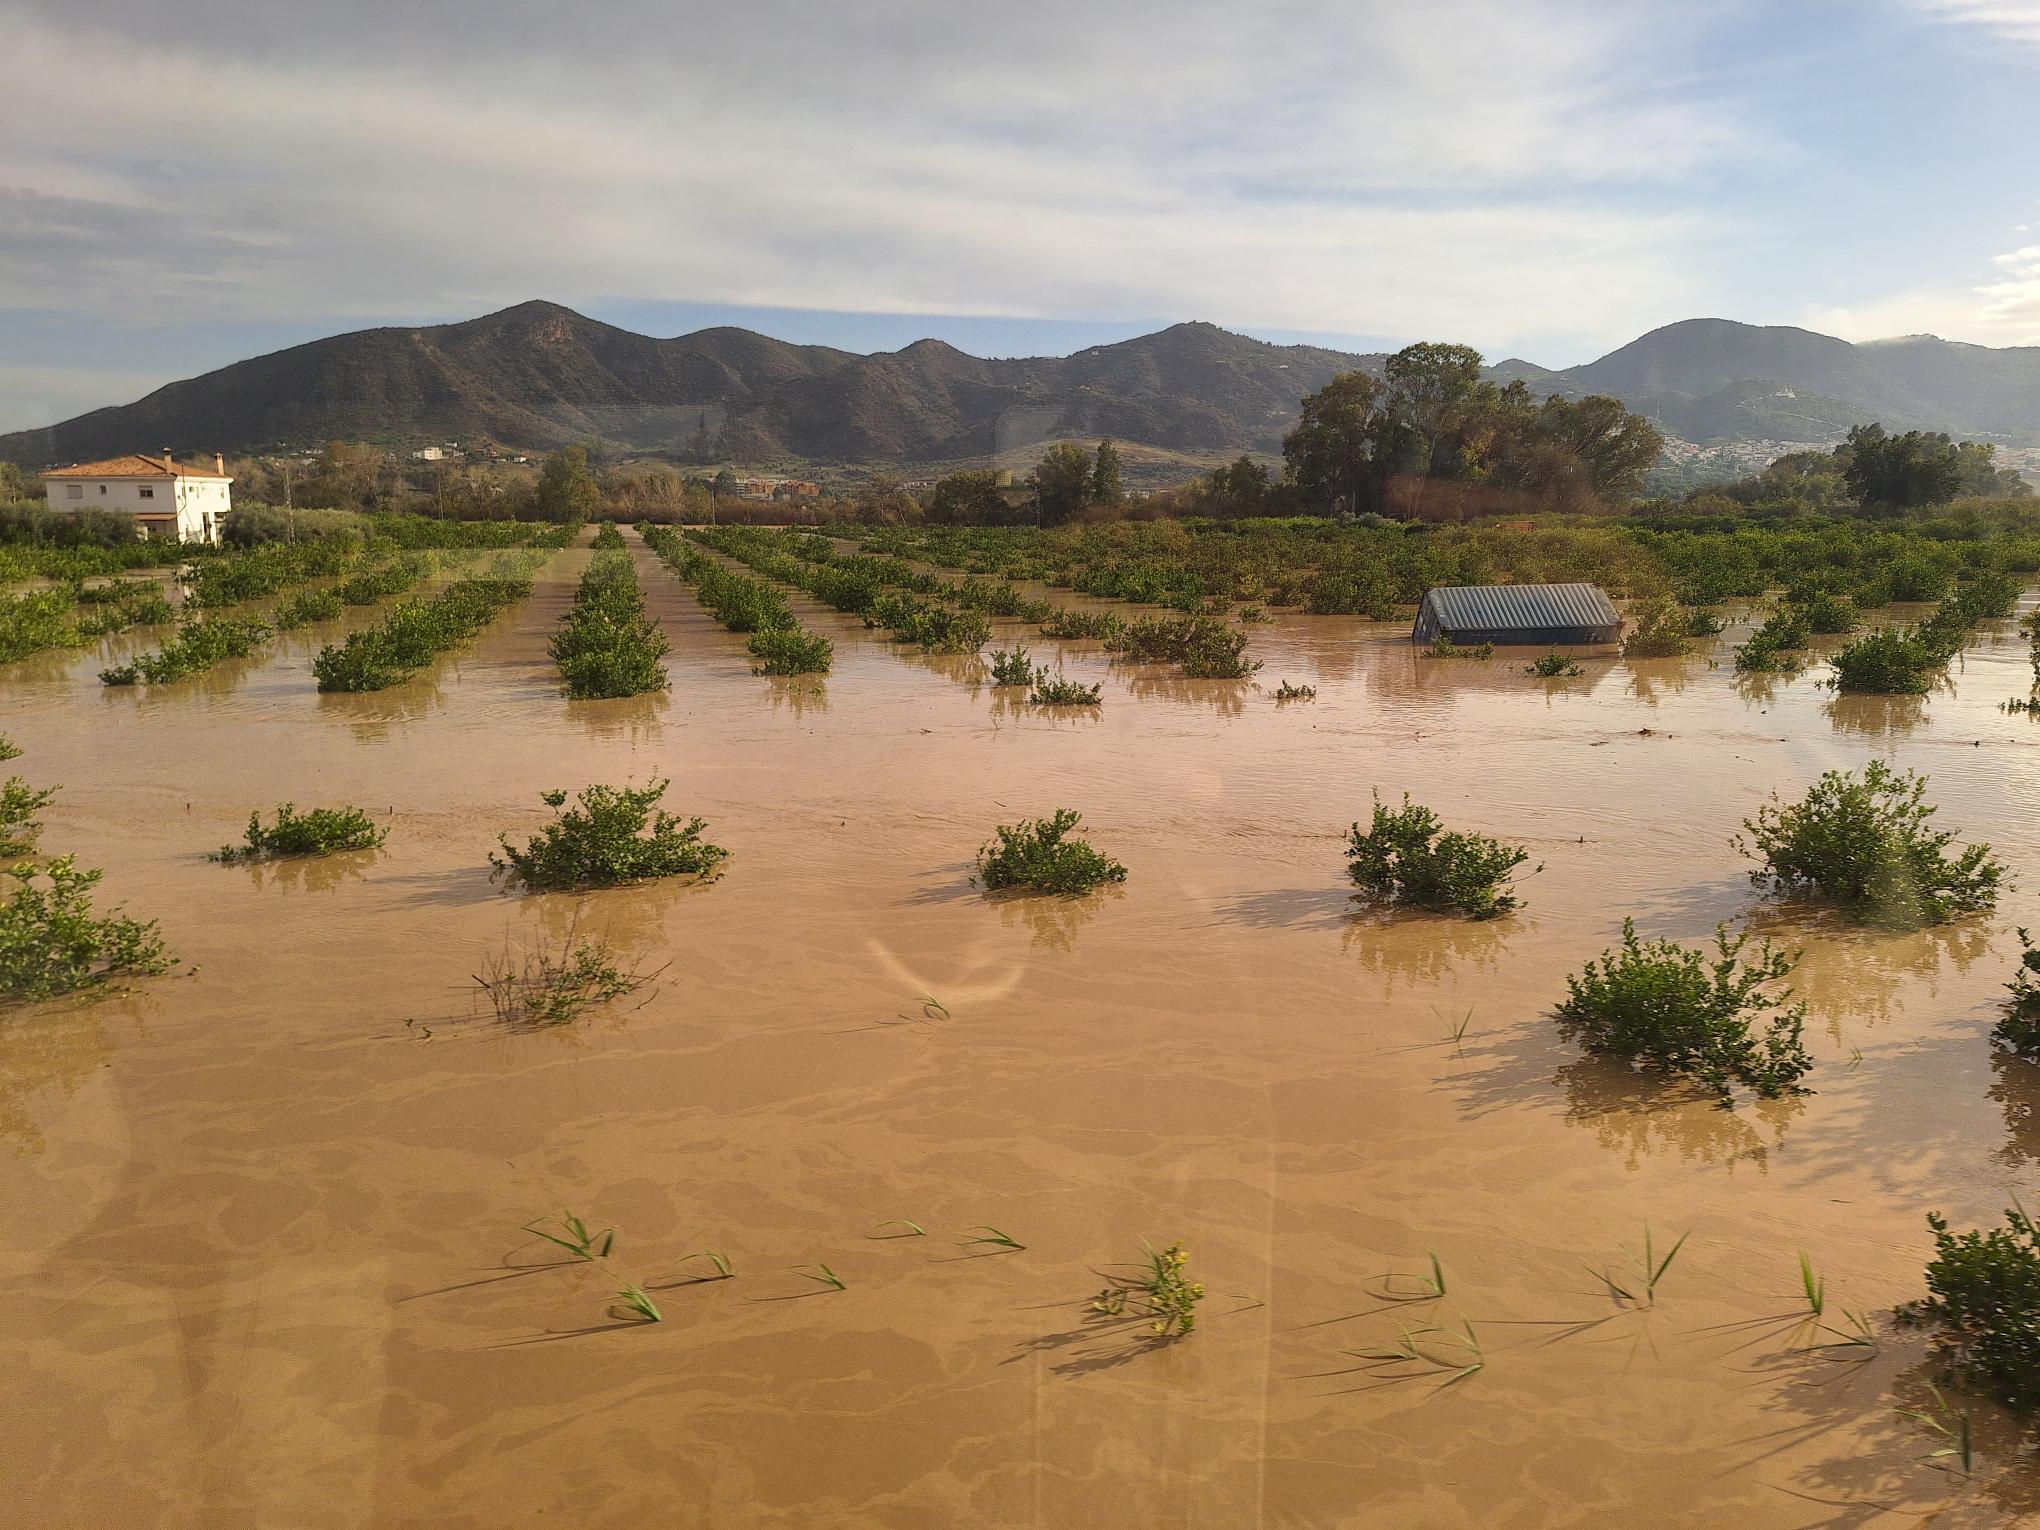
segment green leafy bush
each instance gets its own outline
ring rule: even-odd
[[[1441,632],[1432,639],[1426,650],[1429,657],[1445,659],[1461,658],[1479,660],[1490,660],[1496,651],[1496,645],[1490,641],[1464,647],[1460,646],[1447,634]]]
[[[1833,657],[1835,688],[1844,693],[1908,695],[1926,693],[1946,667],[1947,658],[1915,628],[1886,628],[1871,632],[1842,648]]]
[[[1623,653],[1625,658],[1657,658],[1683,656],[1689,649],[1690,616],[1671,594],[1660,594],[1643,601],[1633,612],[1633,628],[1624,640]]]
[[[2005,870],[1984,844],[1973,845],[1952,857],[1946,853],[1956,834],[1931,828],[1935,809],[1924,803],[1926,779],[1873,759],[1860,778],[1842,770],[1825,773],[1801,802],[1786,804],[1775,796],[1743,825],[1748,838],[1735,841],[1739,851],[1763,863],[1752,879],[1780,890],[1810,890],[1840,905],[1853,919],[1895,928],[1915,928],[1993,907]]]
[[[2006,1227],[1954,1234],[1943,1216],[1932,1214],[1928,1219],[1937,1249],[1925,1272],[1930,1296],[1900,1311],[1908,1320],[1929,1323],[1937,1328],[1940,1348],[1959,1375],[2005,1406],[2027,1413],[2040,1406],[2040,1230],[2022,1207],[2016,1204],[2006,1212]]]
[[[579,582],[575,602],[550,642],[550,652],[567,684],[569,695],[579,699],[616,698],[663,690],[670,684],[662,660],[669,646],[662,629],[648,617],[632,558],[622,550],[598,551]]]
[[[997,827],[995,839],[980,847],[977,859],[978,877],[987,890],[1016,888],[1067,896],[1080,894],[1107,883],[1125,881],[1128,868],[1099,852],[1083,840],[1069,837],[1081,822],[1078,812],[1060,808],[1048,819],[1027,820]]]
[[[72,619],[74,600],[70,591],[45,590],[16,596],[0,596],[0,663],[12,662],[44,650],[76,646],[81,637]]]
[[[2021,1057],[2040,1061],[2040,946],[2035,945],[2027,929],[2021,927],[2017,932],[2022,948],[2021,963],[2007,989],[2009,994],[2004,1013],[1994,1030],[1995,1040]]]
[[[752,635],[747,644],[748,650],[761,661],[755,668],[755,674],[786,676],[828,672],[832,667],[834,643],[826,636],[799,628],[778,628]]]
[[[992,675],[994,686],[1027,686],[1033,683],[1036,668],[1026,647],[1016,647],[1013,651],[997,650],[992,657]]]
[[[1102,704],[1102,683],[1086,685],[1066,678],[1059,671],[1053,675],[1044,667],[1037,670],[1028,698],[1030,705],[1053,706],[1098,706]]]
[[[280,605],[274,611],[274,624],[279,631],[292,631],[319,621],[333,620],[343,614],[345,603],[335,589],[303,591]]]
[[[30,850],[41,827],[41,821],[37,816],[55,797],[58,788],[35,789],[24,778],[16,776],[0,784],[0,856],[24,855]],[[12,756],[0,752],[0,760]]]
[[[1284,679],[1274,693],[1274,698],[1278,703],[1314,699],[1317,693],[1314,686],[1306,684],[1294,684]]]
[[[685,822],[657,807],[670,782],[660,778],[642,787],[591,785],[580,792],[577,806],[563,810],[568,794],[560,789],[540,794],[554,812],[554,820],[519,850],[505,836],[500,841],[502,854],[490,853],[494,873],[514,877],[535,891],[615,886],[680,875],[711,876],[730,852],[700,838],[706,822],[698,817]]]
[[[1789,605],[1778,607],[1735,653],[1735,668],[1745,672],[1766,672],[1797,669],[1797,662],[1789,657],[1792,652],[1806,647],[1811,637],[1804,612]]]
[[[1521,905],[1509,886],[1515,870],[1530,859],[1526,849],[1477,834],[1445,831],[1435,812],[1405,797],[1401,809],[1391,809],[1376,798],[1371,825],[1365,832],[1357,822],[1352,825],[1347,849],[1348,873],[1355,884],[1376,897],[1439,912],[1461,912],[1479,920],[1498,917]]]
[[[385,598],[402,593],[414,587],[434,566],[429,555],[415,555],[356,573],[335,586],[332,592],[343,605],[362,607],[375,605]]]
[[[5,872],[15,887],[0,908],[0,995],[16,1000],[38,1000],[99,986],[121,976],[159,974],[168,970],[175,960],[166,953],[156,922],[122,917],[117,909],[107,915],[94,914],[91,891],[104,875],[100,870],[78,870],[74,857],[65,855],[40,870],[26,862]]]
[[[1849,596],[1829,591],[1819,591],[1810,595],[1801,605],[1808,631],[1813,634],[1824,635],[1848,634],[1854,631],[1858,624],[1854,602]]]
[[[388,829],[377,826],[364,811],[351,806],[337,809],[316,808],[300,816],[290,803],[278,807],[273,825],[264,826],[259,811],[252,811],[242,846],[226,845],[210,858],[224,863],[261,857],[320,856],[379,847],[386,840]]]
[[[270,638],[273,630],[264,622],[253,617],[217,617],[185,623],[174,640],[155,653],[142,655],[128,664],[101,671],[102,682],[110,686],[126,686],[145,680],[152,685],[170,683],[207,670],[228,659],[245,657]]]
[[[351,633],[342,644],[324,647],[314,660],[314,672],[321,692],[359,692],[385,689],[408,678],[438,654],[472,638],[505,607],[530,595],[531,583],[527,578],[482,577],[459,580],[434,597],[398,603],[377,626]]]
[[[1044,636],[1061,640],[1101,639],[1110,642],[1124,630],[1124,620],[1114,612],[1083,611],[1065,608],[1058,611],[1038,624]]]
[[[1584,673],[1581,667],[1569,654],[1553,650],[1536,659],[1526,667],[1526,673],[1542,678],[1567,678],[1576,677]]]
[[[1763,943],[1753,961],[1741,960],[1749,935],[1730,936],[1726,926],[1717,928],[1714,956],[1666,940],[1640,941],[1633,920],[1624,920],[1621,950],[1606,952],[1568,980],[1568,996],[1556,1012],[1562,1030],[1592,1051],[1702,1082],[1727,1103],[1734,1083],[1742,1083],[1766,1098],[1795,1091],[1812,1062],[1802,1043],[1805,1005],[1786,1003],[1791,994],[1767,992],[1791,973],[1797,958]]]
[[[597,550],[623,550],[627,546],[619,528],[613,523],[605,522],[598,526],[590,545]]]

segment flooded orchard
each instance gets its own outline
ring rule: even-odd
[[[13,770],[61,786],[42,847],[106,869],[102,898],[159,921],[179,969],[99,1002],[30,1005],[0,1024],[0,1335],[15,1522],[43,1526],[1378,1526],[2013,1524],[2040,1510],[2040,1480],[2012,1423],[1973,1399],[1974,1470],[1939,1455],[1927,1337],[1890,1317],[1921,1294],[1930,1213],[1995,1226],[2040,1159],[2040,1082],[1987,1039],[2040,888],[2040,721],[1998,710],[2031,682],[2013,623],[1989,622],[1931,696],[1837,697],[1820,674],[1738,676],[1726,657],[1748,620],[1681,659],[1584,658],[1579,678],[1536,680],[1508,649],[1487,662],[1431,659],[1398,623],[1287,614],[1251,628],[1254,681],[1193,680],[995,622],[1104,695],[1099,709],[1028,707],[975,657],[928,657],[800,594],[791,604],[836,650],[829,675],[771,678],[632,535],[672,689],[618,701],[567,701],[547,646],[591,553],[564,550],[477,640],[381,693],[319,694],[311,655],[371,612],[317,625],[178,685],[103,688],[98,670],[150,645],[139,632],[0,669]],[[1583,1054],[1550,1020],[1570,973],[1617,941],[1623,921],[1693,945],[1729,920],[1799,948],[1813,1093],[1727,1109]],[[1893,935],[1759,894],[1730,839],[1762,802],[1879,755],[1928,775],[1942,825],[1994,845],[2016,885],[1993,914]],[[488,852],[546,822],[542,790],[653,779],[731,855],[715,881],[536,896],[491,879]],[[1384,912],[1354,900],[1343,839],[1378,794],[1529,848],[1521,911],[1492,922]],[[475,973],[573,930],[601,933],[652,982],[566,1026],[509,1030],[475,1008]],[[996,826],[1070,806],[1129,879],[1076,900],[988,895],[972,884],[974,854]],[[280,803],[358,803],[392,831],[384,848],[300,864],[214,865],[205,856]],[[1090,1303],[1144,1246],[1182,1245],[1206,1293],[1194,1336],[1171,1343]],[[523,1229],[567,1211],[617,1235],[609,1257],[583,1261]],[[1873,1342],[1846,1345],[1809,1323],[1800,1250],[1826,1279],[1829,1323],[1863,1313]],[[658,1324],[619,1302],[626,1285],[656,1301]]]

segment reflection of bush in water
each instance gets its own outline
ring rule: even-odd
[[[1787,1127],[1805,1106],[1802,1097],[1758,1099],[1737,1110],[1723,1109],[1707,1090],[1670,1082],[1661,1083],[1614,1062],[1589,1057],[1566,1063],[1554,1075],[1566,1097],[1565,1122],[1593,1130],[1602,1148],[1623,1153],[1626,1168],[1636,1170],[1646,1158],[1674,1150],[1683,1161],[1732,1166],[1741,1160],[1756,1163],[1759,1172],[1767,1172],[1769,1152],[1781,1146]]]
[[[380,858],[375,854],[354,853],[343,857],[305,857],[243,862],[243,868],[256,889],[273,888],[285,893],[329,893],[345,883],[365,880],[367,870]]]
[[[1036,948],[1061,952],[1073,951],[1078,932],[1096,917],[1102,907],[1123,897],[1126,890],[1118,885],[1107,885],[1094,890],[1080,899],[1028,897],[998,901],[1002,927],[1010,929],[1023,924],[1032,932],[1031,944]]]
[[[670,702],[670,693],[662,690],[625,697],[575,700],[566,709],[568,718],[578,723],[589,738],[606,742],[642,743],[656,735],[660,717]]]
[[[1243,713],[1251,685],[1244,680],[1190,680],[1181,678],[1137,677],[1129,679],[1131,694],[1138,701],[1161,700],[1208,706],[1221,715],[1236,716]]]
[[[1834,697],[1823,708],[1837,733],[1878,740],[1908,735],[1926,718],[1926,697],[1919,695],[1885,695],[1860,694]]]
[[[2018,1169],[2040,1163],[2040,1062],[2022,1058],[2002,1048],[1993,1048],[1991,1059],[1993,1082],[1986,1095],[2001,1108],[2008,1140],[1996,1156],[2004,1163]]]
[[[1472,921],[1446,916],[1414,916],[1394,919],[1358,918],[1349,923],[1341,935],[1342,950],[1357,959],[1364,968],[1387,979],[1390,992],[1398,978],[1414,984],[1432,982],[1461,969],[1491,969],[1498,959],[1508,926],[1489,921]]]
[[[30,1108],[35,1095],[59,1087],[67,1098],[74,1095],[82,1083],[109,1062],[113,1051],[96,1010],[81,1006],[64,1008],[48,1007],[33,1015],[20,1017],[0,1026],[0,1138],[13,1142],[19,1156],[41,1153],[47,1145]]]
[[[414,679],[383,691],[354,693],[316,692],[316,700],[322,714],[345,721],[359,742],[385,741],[394,725],[414,723],[445,707],[445,694],[437,678],[423,683]]]
[[[774,711],[785,709],[798,719],[811,711],[819,713],[826,712],[829,707],[828,691],[824,682],[813,676],[801,677],[772,677],[769,694]],[[666,697],[656,698],[663,703]]]
[[[635,952],[663,947],[666,918],[678,900],[698,885],[687,879],[648,882],[610,889],[596,889],[572,895],[546,895],[537,897],[539,930],[545,940],[558,945],[577,936],[603,940],[622,951]]]
[[[1683,694],[1689,687],[1689,667],[1684,660],[1655,661],[1651,670],[1632,667],[1630,671],[1630,689],[1633,696],[1647,704],[1655,704],[1662,696]]]
[[[1794,976],[1795,991],[1835,1041],[1843,1040],[1843,1022],[1854,1018],[1878,1025],[1890,1019],[1900,992],[1911,981],[1930,981],[1949,969],[1962,974],[1990,950],[1990,931],[1974,922],[1949,924],[1901,934],[1879,934],[1848,923],[1830,909],[1812,900],[1790,899],[1752,909],[1745,923],[1753,932],[1781,946],[1802,951],[1802,961]]]

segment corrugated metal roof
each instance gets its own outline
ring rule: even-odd
[[[1419,639],[1464,631],[1495,635],[1512,632],[1543,633],[1561,629],[1576,629],[1582,634],[1576,641],[1606,641],[1619,631],[1622,617],[1601,588],[1589,583],[1515,584],[1432,588],[1424,598],[1413,635]]]

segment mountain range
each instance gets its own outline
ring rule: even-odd
[[[552,303],[530,302],[463,323],[351,332],[243,361],[50,427],[0,435],[0,458],[37,467],[146,449],[246,452],[340,439],[475,442],[535,449],[598,438],[635,450],[712,460],[916,464],[992,458],[1060,438],[1108,436],[1174,453],[1274,452],[1305,394],[1348,368],[1379,372],[1386,356],[1270,343],[1194,322],[1061,358],[984,359],[932,339],[873,355],[789,343],[730,327],[659,340],[601,323]],[[1801,329],[1697,318],[1657,329],[1589,364],[1554,370],[1512,357],[1489,369],[1498,380],[1522,379],[1536,394],[1613,394],[1687,442],[1826,442],[1869,419],[2013,445],[2040,445],[2040,347],[1995,349],[1920,336],[1858,345]]]

